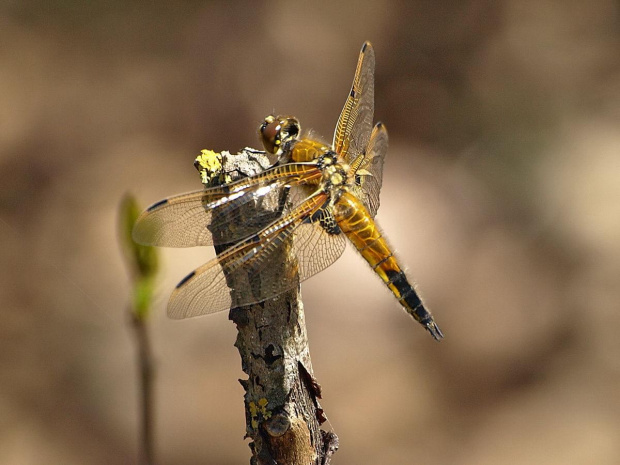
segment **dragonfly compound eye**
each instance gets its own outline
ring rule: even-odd
[[[296,118],[270,115],[265,120],[259,129],[259,134],[266,151],[272,154],[277,154],[284,149],[285,144],[298,138],[300,131],[300,124]]]
[[[273,115],[267,116],[259,129],[259,135],[264,147],[267,152],[274,154],[277,150],[276,146],[278,146],[280,142],[279,138],[280,126],[280,121],[276,119]]]

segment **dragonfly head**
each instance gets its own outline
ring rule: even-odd
[[[259,128],[259,136],[266,151],[272,154],[280,155],[288,142],[292,141],[297,139],[300,133],[300,125],[298,120],[293,117],[268,115]]]

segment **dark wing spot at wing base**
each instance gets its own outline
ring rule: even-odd
[[[188,282],[189,280],[195,276],[196,272],[194,271],[193,271],[190,273],[185,277],[177,284],[176,289],[178,289]]]
[[[354,89],[351,89],[350,96],[352,98],[356,98],[356,93]]]
[[[148,207],[147,211],[152,211],[163,205],[167,204],[168,203],[168,199],[165,199],[158,202],[157,202],[149,207]]]

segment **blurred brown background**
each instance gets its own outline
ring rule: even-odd
[[[315,373],[324,390],[324,408],[342,443],[335,464],[579,464],[620,464],[620,2],[609,0],[534,0],[279,2],[107,2],[4,0],[0,7],[0,303],[0,463],[8,465],[54,464],[132,464],[137,460],[137,377],[126,309],[130,284],[116,239],[116,211],[123,193],[133,191],[146,206],[169,195],[201,188],[192,160],[200,149],[232,150],[258,145],[255,128],[270,111],[294,115],[328,141],[348,91],[361,43],[371,39],[376,49],[376,116],[390,129],[391,147],[386,164],[379,220],[418,284],[447,338],[438,345],[404,313],[359,257],[350,249],[338,263],[302,286]],[[177,323],[164,317],[166,299],[177,280],[214,255],[208,250],[163,250],[165,264],[153,329],[159,370],[157,435],[160,464],[247,464],[239,355],[233,345],[236,331],[225,313]]]

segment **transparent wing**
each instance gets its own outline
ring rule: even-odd
[[[358,154],[365,150],[370,137],[374,112],[374,78],[375,58],[374,51],[370,42],[365,42],[360,53],[351,90],[342,110],[335,130],[333,142],[334,150],[348,162],[355,158]]]
[[[297,163],[275,167],[252,177],[244,178],[232,183],[186,194],[177,195],[154,204],[139,216],[133,231],[133,237],[136,242],[147,245],[174,247],[186,247],[225,244],[235,242],[256,232],[279,216],[291,199],[288,188],[303,184],[320,175],[320,170],[311,163]],[[304,195],[299,194],[294,198],[297,204]]]
[[[382,184],[382,180],[383,166],[388,146],[388,134],[384,125],[379,122],[374,127],[365,153],[359,155],[357,159],[352,162],[352,168],[356,171],[355,180],[355,193],[362,202],[373,218],[375,217],[380,204],[380,191]]]
[[[191,273],[177,285],[171,296],[168,306],[168,316],[179,319],[202,315],[260,302],[276,296],[331,265],[343,253],[345,246],[345,235],[329,234],[317,221],[313,221],[314,215],[327,199],[327,195],[321,192],[305,201],[285,218],[276,222],[224,252],[216,258]]]

